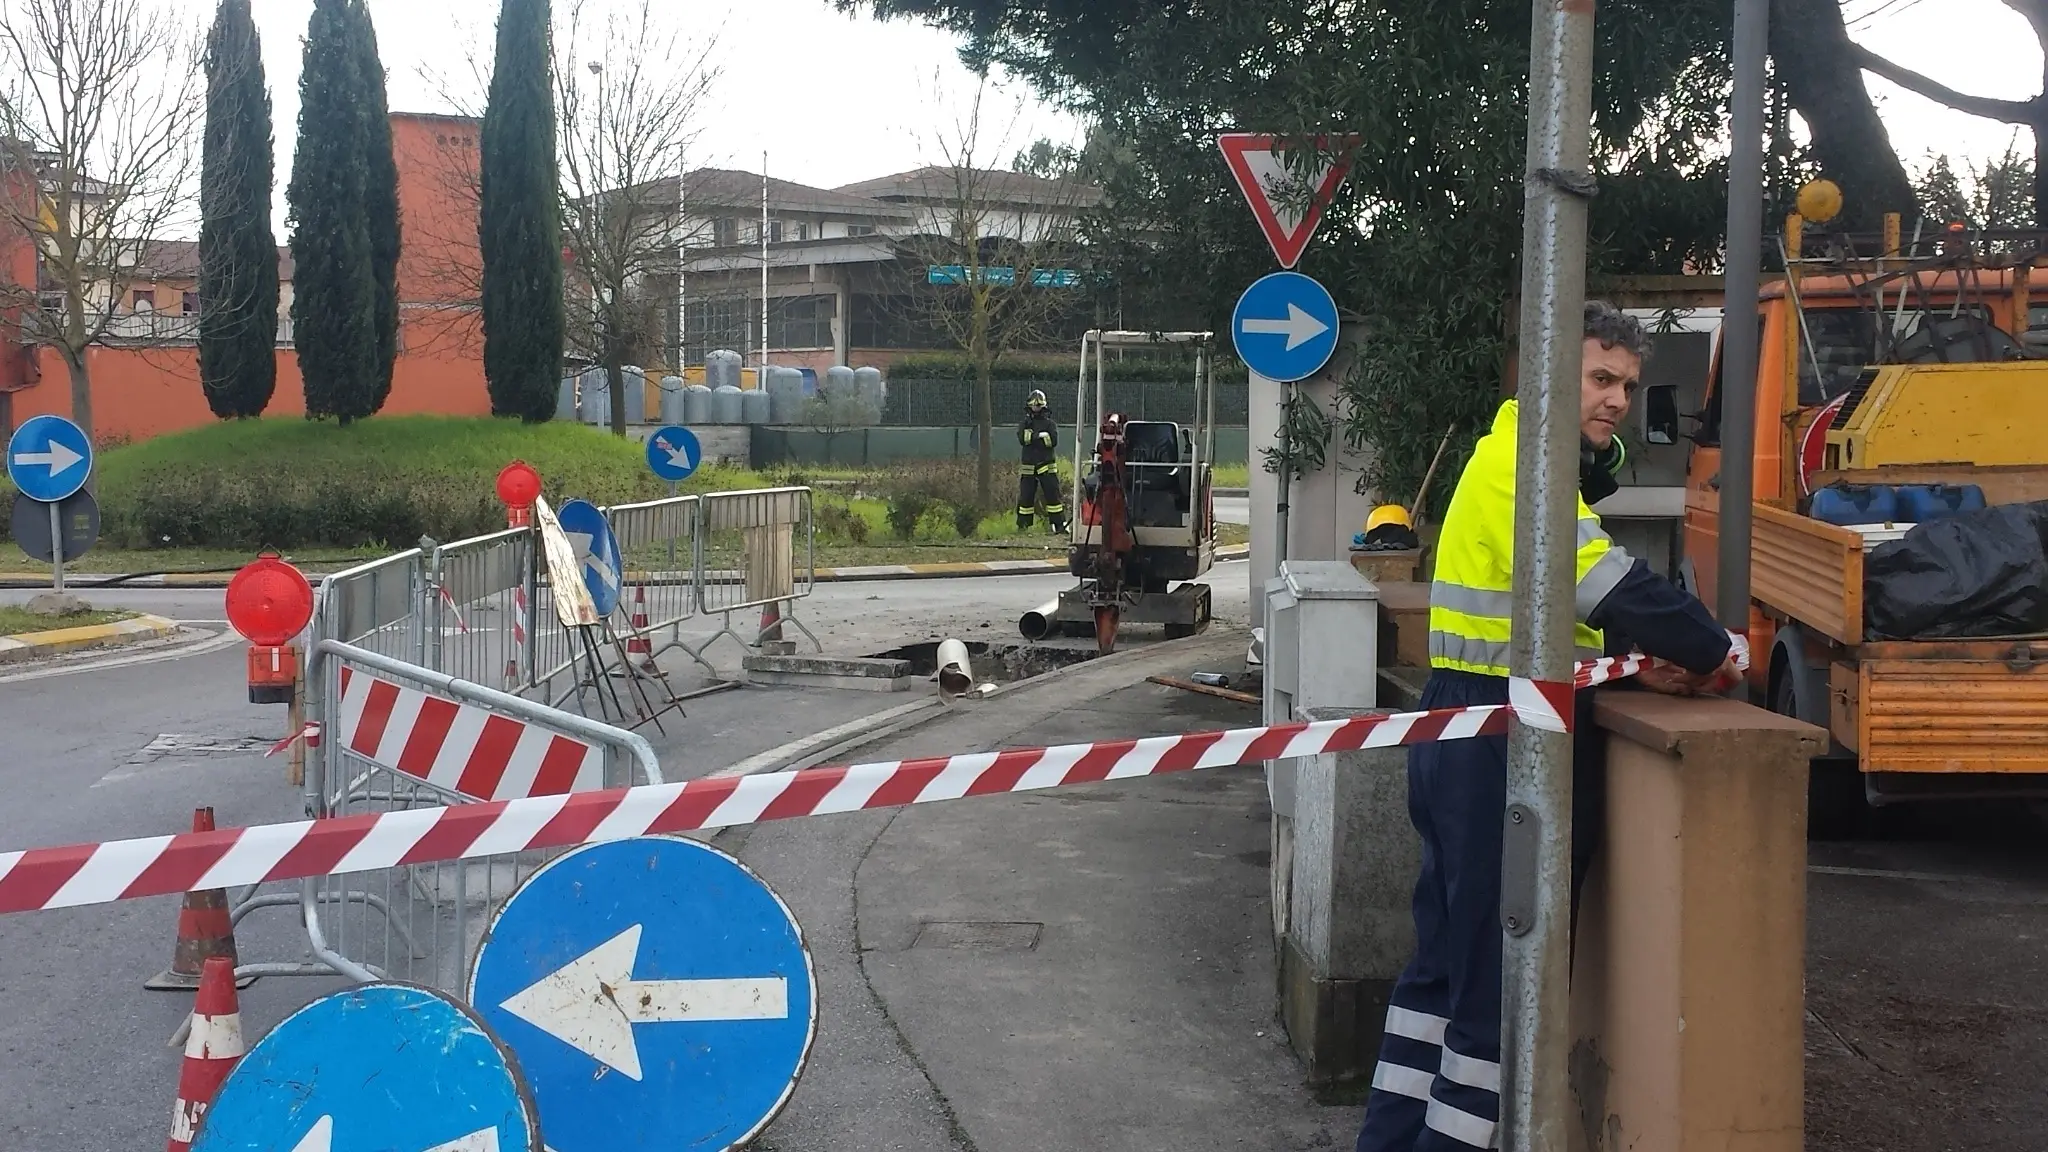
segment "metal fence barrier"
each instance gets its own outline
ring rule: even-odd
[[[793,624],[822,651],[822,644],[795,615],[794,602],[810,595],[816,585],[812,492],[807,486],[719,493],[703,496],[699,530],[698,603],[703,614],[720,613],[724,619],[718,636],[731,635],[749,645],[757,644],[768,632],[783,623]],[[756,627],[749,638],[732,629],[731,613],[774,603],[788,604],[777,623]]]
[[[536,851],[499,854],[468,861],[417,865],[306,880],[298,897],[316,967],[358,980],[400,979],[460,992],[471,958],[493,911],[553,852]],[[422,778],[347,746],[340,736],[342,667],[516,721],[523,726],[588,742],[603,750],[601,778],[588,786],[610,788],[663,782],[653,750],[641,736],[489,687],[329,640],[317,643],[309,666],[321,687],[322,712],[336,736],[324,739],[306,784],[307,811],[314,817],[358,815],[480,802],[484,799]]]

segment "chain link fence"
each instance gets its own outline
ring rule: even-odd
[[[941,427],[975,424],[975,385],[969,380],[890,378],[880,424],[899,427]],[[1111,381],[1106,384],[1108,410],[1123,412],[1129,419],[1186,422],[1194,419],[1195,397],[1192,381]],[[1030,391],[1044,391],[1050,411],[1061,421],[1070,421],[1075,410],[1076,380],[999,380],[991,381],[991,404],[996,424],[1012,423],[1022,412]],[[1248,425],[1248,385],[1243,381],[1216,383],[1216,423],[1227,427]]]

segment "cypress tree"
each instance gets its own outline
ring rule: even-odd
[[[278,256],[270,221],[273,160],[271,109],[249,0],[221,0],[205,49],[206,105],[200,190],[199,282],[200,310],[198,349],[201,383],[210,409],[222,419],[261,415],[274,393],[276,373],[275,342],[279,293]]]
[[[550,0],[503,0],[497,28],[494,70],[481,135],[481,185],[479,239],[483,265],[481,305],[484,334],[484,365],[493,413],[536,423],[550,419],[556,410],[564,336],[558,175],[556,164],[556,123],[549,52]]]
[[[399,308],[396,272],[401,242],[397,176],[386,89],[386,73],[380,59],[374,26],[364,0],[350,0],[351,39],[357,56],[363,95],[357,109],[362,119],[365,172],[364,208],[370,246],[371,267],[376,286],[374,317],[377,376],[372,412],[381,409],[389,394],[397,349]]]
[[[360,0],[315,0],[303,51],[297,145],[288,196],[295,275],[292,314],[308,416],[336,416],[344,425],[374,412],[379,384],[376,312],[377,284],[372,265],[372,244],[364,206],[368,179],[363,118],[359,110],[367,89],[351,27],[350,8]]]

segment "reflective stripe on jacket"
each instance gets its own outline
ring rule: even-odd
[[[1042,409],[1027,414],[1018,427],[1018,437],[1022,450],[1022,461],[1027,467],[1053,464],[1057,443],[1057,425],[1048,411]]]
[[[1516,535],[1515,474],[1518,406],[1513,399],[1502,403],[1489,433],[1480,439],[1460,479],[1445,515],[1437,546],[1429,618],[1429,647],[1432,666],[1503,677],[1509,675],[1509,650],[1513,624],[1512,592],[1513,550]],[[1581,497],[1577,501],[1575,643],[1582,655],[1601,655],[1604,636],[1585,622],[1634,565],[1632,559],[1602,528],[1599,520]]]

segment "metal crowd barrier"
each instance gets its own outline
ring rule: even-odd
[[[700,612],[722,614],[721,635],[731,635],[749,645],[758,644],[768,631],[780,624],[793,624],[822,651],[822,644],[795,615],[795,601],[810,595],[815,586],[815,555],[812,492],[807,486],[719,493],[702,496],[698,588]],[[750,640],[732,629],[730,613],[773,603],[790,605],[775,624],[764,627],[757,624]]]
[[[504,853],[468,861],[417,865],[306,880],[298,897],[316,968],[358,980],[399,979],[458,992],[490,915],[553,851]],[[538,729],[589,741],[604,750],[601,788],[663,783],[656,756],[644,737],[455,676],[439,673],[332,640],[316,644],[309,663],[322,687],[321,712],[334,727],[342,712],[340,667],[347,666],[440,697],[480,707]],[[307,813],[316,817],[356,815],[483,802],[478,798],[398,771],[346,746],[337,733],[321,741],[320,753],[306,774]]]

